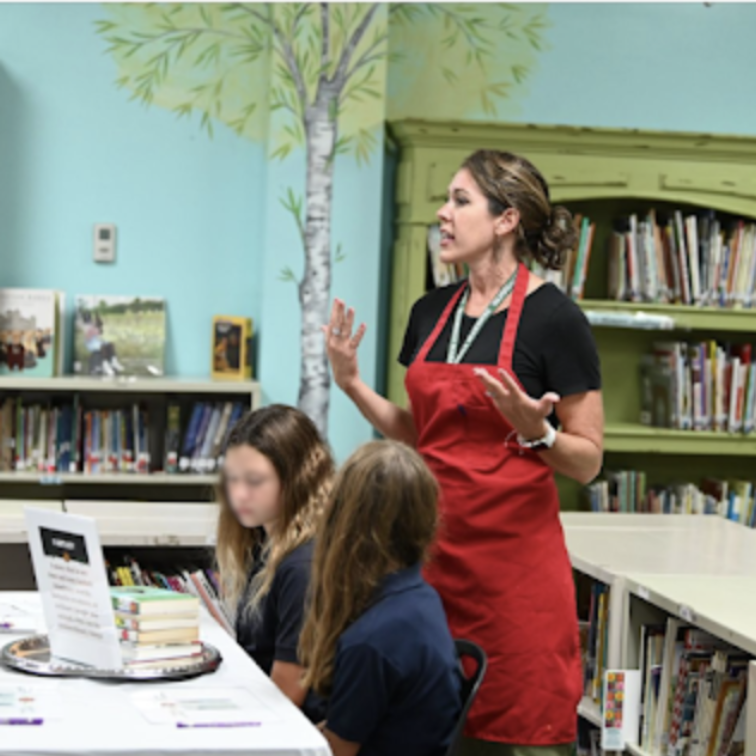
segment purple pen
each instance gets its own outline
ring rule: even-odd
[[[179,722],[176,726],[179,728],[216,728],[239,727],[253,727],[260,726],[261,722],[242,722],[220,723],[183,723]]]
[[[0,719],[0,726],[5,725],[43,725],[43,719],[39,718],[35,719],[9,718],[11,719]]]
[[[13,624],[11,623],[0,623],[0,629],[8,630],[13,628]]]

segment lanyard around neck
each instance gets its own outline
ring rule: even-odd
[[[451,337],[447,353],[447,364],[459,364],[487,322],[504,300],[513,291],[517,275],[517,268],[512,275],[502,286],[488,305],[485,311],[476,322],[459,351],[458,347],[460,338],[462,317],[469,297],[469,284],[466,288],[455,311]]]

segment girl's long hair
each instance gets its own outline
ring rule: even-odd
[[[438,487],[435,479],[419,455],[407,446],[392,441],[376,441],[361,447],[347,461],[338,475],[317,535],[311,590],[311,600],[300,640],[300,658],[306,670],[303,684],[326,696],[330,692],[337,643],[340,636],[376,599],[380,585],[388,574],[423,561],[434,537],[437,524]]]
[[[313,538],[330,490],[334,475],[334,464],[329,450],[310,418],[296,408],[282,405],[272,405],[249,413],[236,424],[230,433],[226,449],[247,445],[254,448],[270,460],[280,480],[282,505],[280,520],[268,539],[264,539],[262,529],[249,529],[239,522],[228,501],[224,474],[221,470],[217,491],[217,498],[220,508],[217,527],[216,552],[224,601],[233,614],[244,608],[254,612],[269,590],[277,568],[285,557],[299,546]],[[246,608],[239,605],[244,596],[256,551],[262,549],[263,566],[253,579]]]

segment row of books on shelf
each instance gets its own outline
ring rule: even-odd
[[[756,284],[756,224],[740,220],[725,224],[711,211],[685,216],[678,210],[664,220],[659,219],[653,210],[643,220],[634,215],[618,220],[610,239],[608,258],[608,295],[610,299],[638,302],[657,302],[716,307],[753,307]]]
[[[544,268],[535,261],[531,266],[532,271],[546,280],[553,283],[574,299],[578,300],[583,299],[585,286],[596,228],[596,223],[581,214],[576,214],[573,219],[575,227],[577,241],[576,247],[567,252],[563,266],[560,270],[552,270]]]
[[[641,673],[640,729],[637,740],[643,750],[654,756],[741,756],[744,749],[747,673],[750,657],[721,640],[676,618],[669,617],[665,623],[644,625],[641,629],[639,666]],[[584,680],[584,696],[603,709],[602,688],[607,666],[607,646],[610,587],[596,581],[592,586],[589,617],[581,626]],[[582,742],[583,753],[596,749],[597,739],[589,737]]]
[[[138,560],[130,556],[124,556],[118,564],[106,562],[110,586],[122,588],[127,595],[129,591],[155,594],[153,588],[186,597],[193,597],[198,605],[203,604],[212,617],[230,634],[234,635],[232,623],[221,597],[221,592],[217,573],[213,569],[197,566],[149,568],[142,566]],[[152,617],[152,622],[145,624],[144,629],[155,631],[166,629]],[[142,627],[132,624],[122,625],[122,630],[138,630]],[[150,610],[155,616],[161,613],[153,606]],[[170,601],[172,596],[168,596],[165,600]]]
[[[610,587],[596,580],[591,586],[590,606],[588,620],[580,623],[582,662],[583,660],[583,695],[596,703],[600,703],[604,672],[607,668],[609,608]]]
[[[596,481],[587,487],[590,509],[595,512],[626,513],[709,515],[719,516],[752,528],[756,527],[756,484],[749,481],[705,478],[699,487],[693,483],[681,483],[672,485],[648,487],[646,472],[637,470],[605,472],[605,479]]]
[[[0,472],[81,473],[92,475],[107,473],[146,474],[152,471],[154,435],[150,433],[150,419],[148,411],[136,403],[124,409],[92,410],[82,408],[78,395],[74,395],[73,402],[46,406],[36,403],[27,404],[19,397],[5,399],[0,408]],[[195,402],[185,423],[180,404],[168,404],[165,431],[163,468],[166,473],[212,473],[222,462],[222,454],[230,430],[245,411],[245,403],[239,401],[217,402]]]
[[[196,402],[193,406],[188,424],[182,440],[180,408],[177,404],[168,407],[168,425],[166,439],[166,471],[170,473],[183,472],[210,473],[217,469],[222,462],[222,456],[229,433],[245,411],[245,403],[228,401],[220,403],[206,402]]]
[[[642,748],[652,754],[668,756],[738,756],[744,751],[747,683],[749,656],[700,629],[686,625],[683,621],[669,617],[665,624],[643,626],[641,631],[642,715],[639,741]]]
[[[620,301],[673,303],[698,306],[751,308],[756,302],[756,224],[742,220],[724,221],[711,209],[695,214],[686,214],[679,210],[664,215],[652,209],[644,215],[633,214],[617,218],[609,238],[607,254],[607,298]],[[574,299],[583,299],[597,224],[584,215],[576,214],[574,220],[577,239],[575,248],[569,251],[562,269],[554,272],[534,263],[533,271],[558,286]],[[428,236],[428,249],[435,286],[452,283],[466,274],[461,268],[441,264],[438,226],[431,226]]]
[[[753,360],[753,350],[751,344],[733,345],[721,344],[712,340],[698,343],[674,342],[656,342],[651,353],[643,356],[641,362],[641,422],[646,425],[685,430],[752,434],[756,426],[756,364]]]

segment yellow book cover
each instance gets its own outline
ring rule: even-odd
[[[213,331],[211,373],[213,380],[248,380],[252,379],[251,360],[251,344],[253,329],[251,318],[231,316],[213,316]]]

